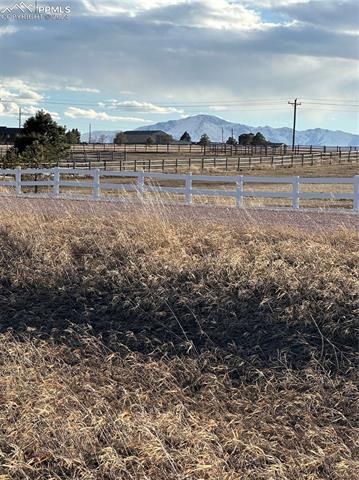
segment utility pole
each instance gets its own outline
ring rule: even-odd
[[[293,126],[292,145],[292,150],[294,150],[295,146],[296,127],[297,105],[298,106],[302,105],[300,104],[302,103],[298,103],[298,99],[297,98],[293,101],[295,102],[289,102],[287,103],[294,106],[294,111]]]
[[[19,129],[21,128],[22,124],[22,120],[21,116],[22,118],[22,113],[21,106],[19,106]]]
[[[224,128],[222,127],[221,131],[222,129],[222,145],[224,142]]]
[[[91,132],[92,134],[91,129],[91,122],[89,125],[89,138],[88,143],[91,144]]]

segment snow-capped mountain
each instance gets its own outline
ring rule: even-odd
[[[292,140],[292,129],[287,127],[279,128],[275,128],[268,126],[259,126],[255,127],[236,123],[229,122],[216,116],[206,115],[197,115],[177,120],[157,123],[153,125],[138,128],[137,130],[162,130],[171,135],[178,140],[185,131],[189,133],[193,141],[198,141],[201,135],[205,133],[210,137],[211,141],[218,142],[222,141],[222,127],[224,140],[228,139],[232,134],[232,129],[235,138],[244,133],[251,133],[261,132],[268,141],[290,144]],[[296,132],[296,143],[303,145],[354,146],[359,146],[359,135],[349,133],[341,131],[334,131],[318,128]]]
[[[279,128],[275,128],[268,126],[259,126],[255,127],[242,124],[229,122],[216,116],[206,115],[198,115],[160,123],[138,128],[137,130],[162,130],[171,135],[178,140],[186,130],[189,133],[193,141],[198,141],[203,133],[207,134],[213,142],[220,142],[222,139],[222,128],[223,130],[223,137],[226,141],[232,134],[232,128],[235,138],[244,133],[251,133],[261,132],[269,141],[291,144],[292,138],[292,129],[287,127]],[[359,146],[359,135],[349,133],[337,130],[335,131],[317,128],[301,131],[297,131],[296,138],[296,143],[301,145],[332,146]],[[92,142],[112,143],[117,131],[94,131],[91,136]],[[88,132],[81,136],[82,141],[88,141]]]

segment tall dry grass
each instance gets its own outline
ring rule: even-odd
[[[0,479],[9,479],[159,479],[210,479],[227,480],[308,479],[349,480],[357,478],[359,445],[358,437],[358,263],[357,233],[343,230],[325,235],[291,230],[238,229],[234,226],[192,221],[177,226],[160,211],[156,216],[150,209],[143,217],[124,214],[61,215],[54,213],[2,214],[0,233],[0,339]]]

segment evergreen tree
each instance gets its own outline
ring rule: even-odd
[[[248,133],[242,134],[238,137],[238,141],[239,145],[247,146],[249,145],[260,146],[264,146],[268,144],[269,142],[265,139],[264,135],[259,132],[258,131],[255,135],[252,133]]]
[[[79,144],[81,140],[81,135],[78,129],[71,129],[73,130],[68,130],[65,135],[66,136],[66,140],[68,144]]]
[[[230,136],[226,142],[226,144],[231,145],[237,145],[237,140],[233,137]]]
[[[66,139],[66,131],[64,127],[58,125],[52,118],[50,114],[40,110],[35,116],[31,117],[25,122],[22,134],[15,137],[14,145],[9,153],[8,158],[14,161],[16,155],[16,163],[20,165],[31,166],[37,167],[43,165],[49,165],[54,164],[66,156],[69,149]]]
[[[24,125],[22,134],[17,136],[15,139],[14,145],[20,154],[30,145],[36,141],[40,144],[45,146],[52,145],[53,147],[58,146],[62,146],[66,143],[65,128],[57,124],[52,118],[50,114],[40,109],[35,115],[27,120]]]
[[[122,145],[126,143],[127,143],[127,138],[125,134],[121,131],[116,134],[113,142],[118,145]]]
[[[251,133],[244,133],[246,134],[241,134],[238,138],[238,144],[243,146],[247,146],[252,144],[252,142],[254,135]]]
[[[166,134],[162,136],[162,142],[165,144],[171,144],[173,142],[173,138],[172,135],[168,134]]]
[[[263,134],[259,132],[258,132],[254,135],[253,139],[252,144],[258,146],[264,146],[268,143]]]
[[[181,137],[180,140],[181,141],[187,142],[190,143],[191,141],[191,137],[190,135],[186,130]]]
[[[208,135],[204,133],[201,137],[199,142],[198,143],[199,145],[206,146],[210,144],[211,143],[210,139]]]

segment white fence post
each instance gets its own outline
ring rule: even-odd
[[[236,206],[240,207],[241,205],[242,207],[243,200],[244,182],[243,175],[239,175],[241,176],[237,176],[236,187]]]
[[[192,173],[190,172],[186,174],[185,181],[185,204],[187,205],[191,205],[192,203]]]
[[[17,167],[15,171],[16,192],[16,195],[20,195],[22,194],[21,181],[21,177],[22,173],[21,171],[21,167]]]
[[[137,179],[137,190],[140,197],[143,198],[144,192],[144,172],[142,171],[140,172],[139,173]]]
[[[100,186],[100,171],[99,169],[95,169],[93,172],[93,198],[95,199],[99,199],[101,195]]]
[[[300,197],[300,178],[299,176],[295,176],[294,178],[293,176],[292,191],[292,208],[295,209],[299,209]]]
[[[354,196],[353,207],[354,211],[359,213],[359,175],[355,175],[357,176],[354,176]]]
[[[53,195],[56,199],[59,195],[60,191],[60,171],[59,167],[56,167],[52,170],[54,170],[53,177]]]

